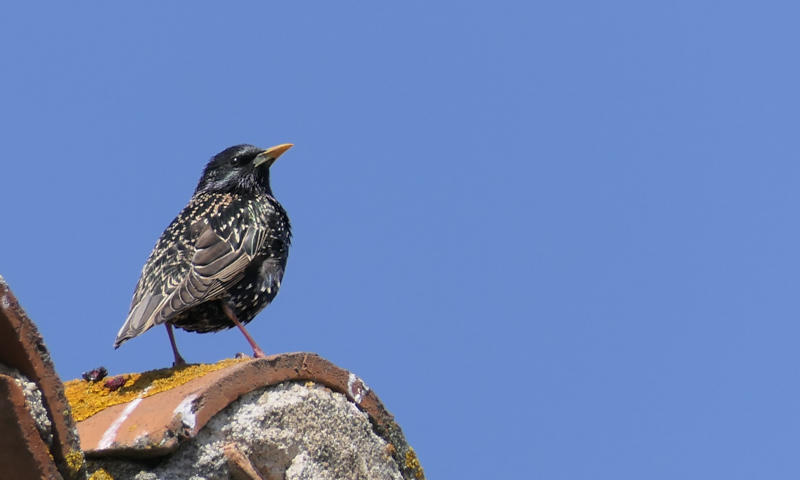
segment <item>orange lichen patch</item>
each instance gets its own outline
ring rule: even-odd
[[[114,478],[104,469],[100,468],[90,475],[89,480],[114,480]]]
[[[65,458],[70,471],[73,475],[77,475],[80,470],[84,464],[84,457],[83,453],[79,450],[73,450],[66,454]]]
[[[424,473],[419,461],[413,449],[409,447],[409,448],[405,455],[406,467],[407,468],[412,470],[416,478],[421,480],[424,479]]]
[[[214,364],[195,364],[131,374],[123,375],[126,379],[126,384],[113,392],[105,388],[101,382],[90,382],[80,379],[72,380],[65,383],[65,392],[72,409],[73,418],[79,422],[111,406],[150,396],[174,388],[211,372],[225,368],[238,363],[250,360],[248,357],[240,359],[226,359]]]

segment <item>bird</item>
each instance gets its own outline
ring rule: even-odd
[[[215,332],[235,327],[239,328],[252,348],[254,358],[265,358],[265,354],[244,327],[276,297],[283,279],[292,237],[290,221],[285,209],[274,197],[270,184],[270,168],[279,157],[294,145],[287,143],[264,149],[247,144],[232,146],[212,157],[205,167],[191,200],[163,232],[143,268],[135,289],[129,313],[114,342],[115,348],[161,323],[166,326],[174,356],[174,366],[187,364],[177,349],[173,327],[200,333]]]

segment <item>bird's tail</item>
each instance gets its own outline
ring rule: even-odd
[[[139,303],[133,306],[125,322],[118,333],[114,345],[115,349],[126,341],[143,333],[154,326],[162,322],[156,322],[156,313],[161,310],[161,306],[164,300],[163,295],[153,295],[149,293],[142,297]]]

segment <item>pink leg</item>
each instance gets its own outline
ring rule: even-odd
[[[180,354],[177,347],[173,332],[172,327],[169,323],[165,323],[168,333],[170,341],[173,351],[175,359],[173,366],[178,366],[185,365],[186,362]]]
[[[239,328],[246,338],[248,342],[253,349],[253,354],[254,358],[265,358],[266,356],[250,335],[239,321],[232,309],[223,301],[223,308],[226,314],[231,321]]]

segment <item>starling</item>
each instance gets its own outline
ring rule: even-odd
[[[214,156],[207,165],[189,203],[164,231],[144,266],[135,290],[129,314],[116,338],[115,347],[157,325],[165,324],[177,365],[186,364],[176,346],[172,326],[188,331],[203,333],[238,327],[253,349],[255,358],[264,358],[264,354],[243,326],[249,322],[274,299],[279,290],[286,266],[291,239],[290,223],[286,212],[274,197],[269,183],[269,169],[279,156],[291,148],[293,144],[283,144],[264,150],[248,144],[233,146]]]

